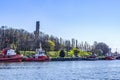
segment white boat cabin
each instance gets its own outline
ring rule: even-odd
[[[8,49],[7,52],[6,56],[7,55],[16,55],[15,50],[11,49]]]
[[[35,59],[36,58],[38,58],[40,56],[46,56],[45,53],[45,51],[41,49],[36,49]]]

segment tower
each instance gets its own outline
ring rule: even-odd
[[[40,26],[40,22],[38,21],[36,21],[36,30],[34,31],[35,37],[35,41],[39,40],[39,34],[40,30],[39,32]]]
[[[38,48],[39,46],[40,41],[39,36],[40,30],[39,32],[40,26],[40,22],[38,21],[36,21],[36,30],[34,31],[35,39],[34,40],[35,48]]]

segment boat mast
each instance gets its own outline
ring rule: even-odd
[[[41,41],[39,45],[41,50],[42,50],[42,48]]]

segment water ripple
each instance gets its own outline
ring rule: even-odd
[[[62,62],[47,62],[43,63],[39,62],[31,62],[25,63],[27,62],[19,63],[0,63],[0,80],[32,80],[120,80],[120,61],[67,61],[69,62],[66,61]]]

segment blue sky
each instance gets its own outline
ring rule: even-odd
[[[79,42],[83,41],[87,41],[88,43],[93,44],[94,41],[103,42],[104,42],[109,45],[112,49],[114,52],[117,47],[120,52],[120,4],[119,6],[120,0],[0,0],[0,26],[6,25],[10,27],[21,29],[24,29],[30,32],[33,32],[35,29],[35,23],[36,21],[40,21],[41,23],[41,31],[47,34],[53,35],[58,37],[62,37],[64,39],[69,39],[74,38],[79,40]]]

